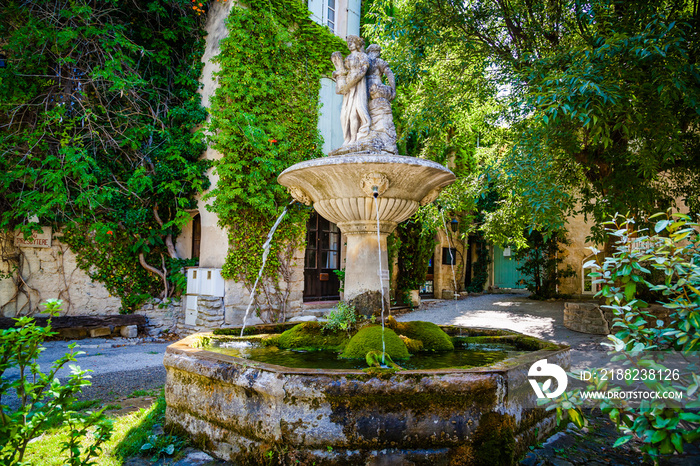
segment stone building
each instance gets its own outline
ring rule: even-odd
[[[218,216],[206,208],[205,201],[200,199],[196,210],[191,211],[192,220],[183,229],[175,244],[179,256],[183,258],[199,258],[199,265],[188,270],[188,291],[181,303],[147,303],[140,312],[155,316],[161,327],[183,330],[241,324],[250,294],[241,283],[221,278],[221,272],[228,250],[228,234],[218,223]],[[23,260],[21,277],[13,274],[12,261],[0,261],[0,310],[3,316],[13,316],[21,312],[42,312],[38,304],[52,297],[64,300],[64,311],[69,315],[115,314],[119,312],[120,299],[110,294],[102,284],[92,281],[85,272],[77,267],[75,254],[55,237],[55,233],[46,228],[45,234],[27,242],[9,237],[4,251]],[[309,235],[314,237],[305,250],[296,251],[287,318],[301,314],[303,301],[338,300],[340,283],[334,271],[342,268],[342,236],[337,226],[314,214],[308,224]],[[208,107],[217,85],[214,75],[220,68],[212,60],[219,52],[219,43],[228,33],[225,22],[236,2],[211,2],[206,24],[206,47],[202,59],[203,63],[201,96],[203,106]],[[350,34],[359,35],[361,0],[308,0],[309,17],[343,39]],[[318,129],[324,141],[323,152],[327,153],[343,144],[343,134],[338,117],[343,97],[336,94],[334,80],[323,77],[319,97],[321,108]],[[202,155],[204,159],[215,160],[222,156],[211,148]],[[218,176],[211,168],[207,174],[213,186],[217,184]],[[18,293],[17,280],[22,280],[24,291]]]

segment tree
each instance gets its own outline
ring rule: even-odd
[[[386,1],[375,2],[373,31],[391,48],[390,57],[401,57],[409,63],[399,66],[419,75],[429,74],[438,87],[454,96],[454,81],[484,82],[501,90],[498,121],[509,127],[497,145],[501,147],[488,170],[489,180],[505,200],[487,219],[485,230],[493,238],[501,240],[504,232],[520,237],[520,231],[554,232],[564,226],[566,216],[577,210],[593,218],[599,225],[617,211],[639,216],[675,204],[678,198],[694,211],[700,210],[700,161],[698,124],[700,119],[700,74],[698,70],[698,1],[624,1],[618,0],[478,1],[426,0],[393,2],[393,16],[386,15]],[[449,64],[449,72],[435,73],[430,70],[439,56]],[[472,102],[454,100],[462,113],[472,115]],[[481,75],[458,72],[479,65]],[[592,231],[597,240],[606,240],[599,226]]]
[[[187,0],[112,0],[97,2],[89,0],[43,0],[28,2],[4,1],[0,24],[0,53],[5,56],[6,67],[0,70],[0,233],[10,234],[20,227],[27,234],[38,225],[50,225],[64,233],[63,239],[78,255],[79,265],[114,294],[122,297],[123,310],[129,309],[153,293],[169,296],[177,284],[175,275],[182,266],[172,241],[190,217],[186,210],[196,207],[194,196],[206,187],[205,164],[197,160],[205,147],[191,133],[206,116],[197,93],[203,47],[203,18],[198,17]]]
[[[571,277],[577,275],[570,264],[564,269],[560,269],[560,265],[563,261],[561,246],[570,244],[565,231],[559,231],[553,234],[547,239],[537,230],[527,235],[527,247],[517,251],[514,258],[521,264],[516,269],[528,278],[525,281],[526,287],[531,293],[531,299],[546,299],[558,297],[558,286],[562,278]]]

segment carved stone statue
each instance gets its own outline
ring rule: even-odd
[[[347,40],[348,47],[351,53],[343,60],[340,52],[334,52],[331,58],[336,68],[332,75],[336,81],[336,93],[344,95],[341,113],[341,123],[344,135],[344,148],[366,139],[369,135],[370,125],[370,117],[368,109],[367,88],[365,76],[370,66],[369,59],[364,50],[364,40],[358,36],[348,35]]]
[[[397,154],[396,141],[396,133],[391,110],[391,102],[395,97],[395,79],[393,73],[386,62],[380,58],[381,49],[377,44],[370,45],[365,54],[364,47],[364,40],[354,35],[348,35],[347,42],[351,52],[344,60],[340,52],[334,52],[331,57],[336,69],[333,74],[336,84],[336,93],[344,95],[341,113],[341,124],[344,135],[344,144],[339,148],[329,153],[329,155],[358,154]],[[383,75],[388,80],[386,85],[382,80]]]
[[[396,143],[396,134],[391,107],[391,101],[396,97],[396,88],[394,75],[386,62],[380,58],[381,50],[380,45],[372,44],[367,49],[370,60],[370,66],[367,76],[367,83],[370,96],[370,100],[368,105],[371,119],[370,136],[376,149],[382,152],[398,154]],[[382,76],[386,76],[388,85],[382,83]]]

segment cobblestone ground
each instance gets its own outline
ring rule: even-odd
[[[583,334],[567,329],[563,324],[564,301],[538,301],[527,299],[527,293],[505,293],[474,296],[453,301],[427,300],[422,310],[406,313],[396,318],[400,321],[417,320],[428,321],[441,325],[461,325],[471,327],[500,328],[512,330],[565,345],[571,346],[571,370],[575,371],[604,366],[606,361],[605,348],[600,344],[608,340],[605,336]],[[552,436],[541,445],[535,447],[521,460],[521,465],[534,466],[612,465],[629,465],[652,464],[644,461],[638,443],[631,441],[619,448],[614,448],[613,444],[620,435],[610,419],[598,410],[588,411],[589,426],[581,430],[570,424]],[[687,466],[700,465],[700,449],[690,445],[682,457],[667,458],[661,461],[661,465]]]

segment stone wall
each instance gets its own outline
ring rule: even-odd
[[[434,297],[441,299],[451,299],[450,291],[454,297],[455,292],[461,291],[464,287],[464,275],[466,260],[464,242],[458,239],[459,234],[450,232],[449,242],[445,231],[439,230],[437,234],[438,244],[436,244],[433,259],[433,277]],[[454,266],[454,276],[452,266],[442,262],[443,256],[443,248],[448,248],[449,244],[457,250],[456,257],[456,263]],[[447,290],[444,298],[442,291]],[[455,291],[455,282],[457,288]]]
[[[572,330],[583,333],[605,335],[616,332],[612,327],[614,316],[612,309],[602,307],[596,303],[565,303],[564,314],[564,326]],[[660,305],[652,305],[646,310],[654,316],[654,322],[649,322],[650,325],[656,325],[656,320],[662,320],[664,325],[668,325],[671,320],[670,315],[672,311]]]
[[[181,301],[177,299],[168,299],[162,300],[155,298],[150,301],[134,312],[134,314],[146,316],[146,330],[150,336],[158,336],[164,333],[177,333],[178,321],[184,321],[184,314],[183,305]]]
[[[606,335],[610,333],[610,327],[612,324],[612,311],[608,309],[604,310],[596,303],[565,303],[564,312],[564,326],[570,329],[581,333]]]
[[[6,245],[0,260],[0,276],[11,272],[10,278],[0,278],[0,315],[7,317],[38,313],[43,311],[42,303],[49,299],[60,299],[64,302],[62,315],[101,315],[118,314],[121,303],[118,297],[111,296],[109,292],[101,283],[92,281],[85,272],[77,267],[75,254],[64,244],[54,238],[50,248],[40,248],[28,247],[16,248]],[[15,270],[16,263],[20,265],[19,269]],[[21,286],[18,294],[18,281]]]
[[[226,280],[225,285],[224,305],[225,309],[225,324],[229,326],[235,326],[242,325],[245,312],[250,300],[250,291],[241,283],[231,280]],[[304,249],[296,249],[292,260],[290,288],[285,315],[287,320],[302,313],[303,296],[304,286]],[[257,324],[266,321],[270,322],[273,316],[263,316],[263,319],[256,315],[254,307],[250,311],[246,324]],[[284,293],[287,286],[285,282],[280,279],[281,292]],[[264,297],[258,297],[258,303],[264,302]]]

